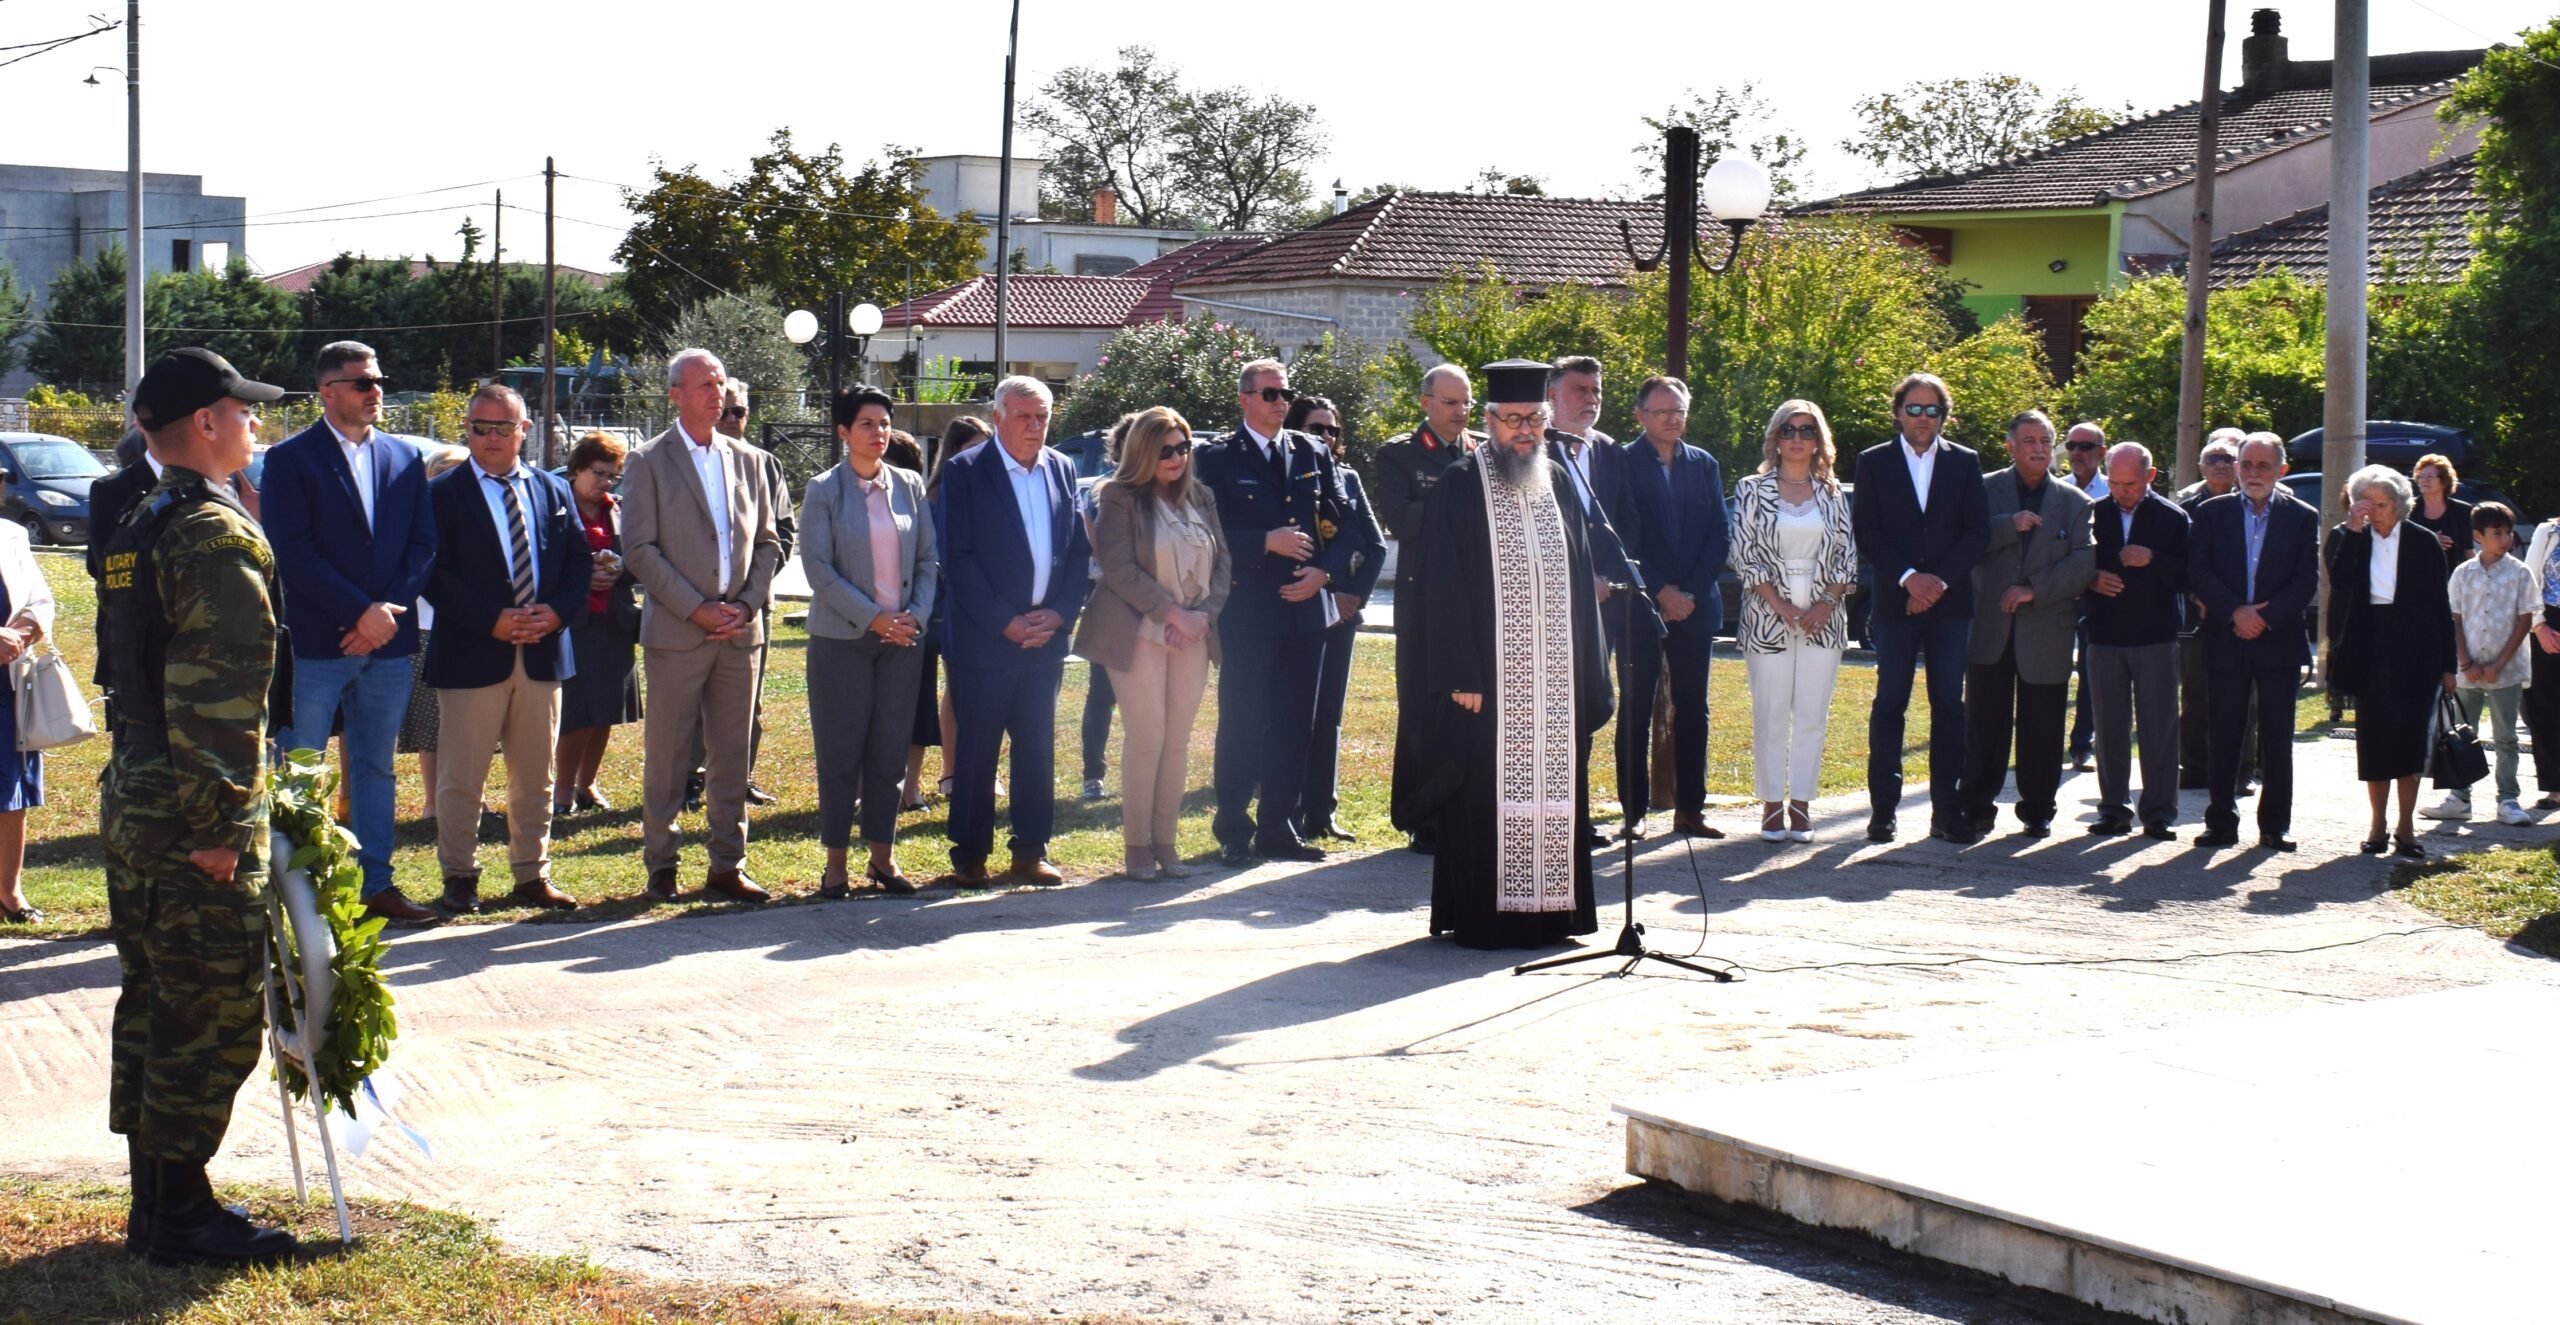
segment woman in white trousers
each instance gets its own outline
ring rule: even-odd
[[[1761,469],[1736,485],[1732,560],[1744,592],[1739,631],[1753,703],[1755,792],[1762,805],[1761,838],[1766,842],[1811,841],[1809,802],[1817,788],[1830,704],[1846,640],[1843,604],[1855,575],[1856,555],[1849,499],[1834,476],[1835,450],[1826,418],[1818,404],[1798,399],[1779,405],[1768,426]]]

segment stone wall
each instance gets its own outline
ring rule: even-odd
[[[1329,282],[1263,286],[1217,286],[1199,290],[1201,298],[1268,309],[1317,315],[1334,321],[1326,322],[1255,312],[1183,298],[1184,317],[1205,316],[1246,327],[1292,353],[1332,332],[1383,347],[1402,342],[1430,365],[1439,357],[1408,335],[1408,323],[1415,303],[1414,290],[1376,283]]]

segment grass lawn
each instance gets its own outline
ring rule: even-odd
[[[2560,957],[2560,844],[2535,848],[2497,848],[2404,865],[2395,871],[2394,884],[2411,904],[2451,922],[2482,927],[2491,936],[2515,942],[2543,955]]]
[[[380,1325],[518,1325],[643,1325],[661,1322],[716,1322],[722,1325],[1006,1325],[1029,1317],[856,1308],[820,1302],[792,1292],[676,1283],[605,1270],[577,1257],[537,1257],[508,1252],[462,1216],[389,1201],[360,1200],[350,1206],[358,1243],[349,1254],[337,1254],[335,1217],[325,1200],[299,1205],[281,1190],[229,1191],[227,1199],[246,1199],[261,1222],[282,1222],[329,1253],[284,1266],[240,1272],[154,1268],[122,1253],[127,1194],[123,1188],[0,1179],[0,1300],[0,1320],[74,1324],[149,1321],[159,1325],[297,1325],[359,1320]]]
[[[782,799],[752,814],[748,870],[782,902],[813,901],[824,857],[816,838],[816,798],[806,702],[806,634],[786,623],[776,628],[764,715],[768,727],[757,778]],[[501,908],[462,923],[505,921],[585,922],[642,914],[640,736],[637,724],[616,730],[598,787],[615,811],[573,817],[554,826],[553,869],[558,886],[588,904],[568,914]],[[105,906],[97,823],[97,775],[108,746],[102,739],[47,756],[47,804],[29,812],[25,894],[49,919],[32,933],[66,936],[103,933]],[[1363,634],[1352,674],[1341,745],[1341,820],[1369,849],[1401,844],[1388,819],[1394,712],[1391,637]],[[1059,804],[1051,856],[1072,879],[1092,879],[1117,869],[1121,859],[1115,722],[1104,801],[1082,802],[1077,752],[1088,668],[1073,662],[1067,670],[1057,730]],[[1709,790],[1713,796],[1748,797],[1751,791],[1749,696],[1740,659],[1720,655],[1711,670]],[[1824,793],[1863,786],[1866,721],[1873,695],[1873,668],[1853,663],[1841,671],[1822,771]],[[38,556],[58,599],[57,642],[86,684],[95,650],[93,591],[77,556],[45,554]],[[402,827],[394,864],[398,884],[414,900],[430,900],[442,890],[430,830],[415,819],[423,801],[413,760],[399,760]],[[1212,857],[1210,763],[1216,709],[1213,695],[1195,728],[1180,846],[1188,858]],[[949,869],[943,805],[902,816],[897,854],[902,869],[922,881]],[[1929,722],[1922,687],[1916,686],[1905,738],[1905,776],[1923,778]],[[685,816],[684,886],[698,886],[705,865],[699,816]],[[483,843],[484,893],[495,899],[504,891],[504,847]],[[1615,801],[1613,761],[1594,759],[1594,804]],[[2325,701],[2306,694],[2299,718],[2305,730],[2325,721]],[[489,802],[502,807],[503,765],[492,766]],[[733,904],[691,903],[680,914],[729,909]],[[1728,830],[1755,826],[1747,815],[1726,816]],[[1597,749],[1613,749],[1613,726],[1594,738]],[[927,779],[941,774],[938,752],[927,756]]]

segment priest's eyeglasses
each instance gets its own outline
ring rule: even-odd
[[[1492,412],[1489,417],[1509,428],[1522,428],[1542,425],[1549,417],[1548,411],[1541,409],[1516,413]]]

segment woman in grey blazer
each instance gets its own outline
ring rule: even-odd
[[[893,405],[887,394],[859,385],[837,394],[831,416],[844,448],[844,460],[809,484],[799,513],[800,558],[813,595],[808,620],[807,692],[818,781],[820,836],[828,856],[819,895],[838,898],[850,893],[847,862],[858,796],[863,835],[871,851],[865,877],[891,892],[913,893],[917,886],[897,869],[893,853],[903,774],[923,663],[920,636],[936,600],[940,560],[921,478],[885,462]]]
[[[1211,492],[1193,475],[1191,429],[1180,414],[1163,406],[1135,415],[1122,443],[1117,472],[1097,489],[1094,553],[1101,577],[1079,617],[1074,651],[1107,669],[1124,723],[1122,775],[1125,873],[1132,879],[1187,877],[1177,850],[1176,830],[1186,781],[1190,736],[1218,648],[1214,623],[1231,590],[1231,564]]]

